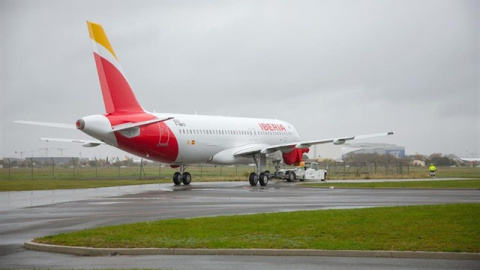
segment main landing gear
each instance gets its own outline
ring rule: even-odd
[[[249,178],[249,182],[251,186],[256,186],[259,182],[261,186],[265,186],[267,185],[270,178],[270,173],[267,169],[267,171],[263,171],[263,168],[266,164],[266,155],[264,154],[260,154],[256,155],[252,155],[256,166],[256,172],[254,172],[250,173]]]
[[[266,172],[261,172],[261,173],[257,175],[257,173],[253,172],[249,175],[249,182],[251,186],[256,186],[259,182],[261,186],[266,186],[268,183],[270,176],[269,171],[264,171]]]
[[[175,172],[173,176],[173,183],[177,186],[182,184],[183,183],[185,185],[189,185],[191,182],[192,177],[190,173],[185,171],[188,167],[188,165],[181,165],[180,168],[180,172]]]

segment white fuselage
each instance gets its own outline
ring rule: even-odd
[[[295,128],[290,124],[284,121],[272,119],[250,118],[215,116],[176,114],[153,114],[158,117],[173,116],[175,119],[164,122],[174,134],[178,142],[178,156],[175,162],[179,164],[200,163],[226,164],[247,163],[252,163],[252,158],[234,158],[235,149],[239,149],[248,145],[275,145],[301,140]],[[222,151],[229,151],[223,155]]]

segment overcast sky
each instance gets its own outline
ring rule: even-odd
[[[63,155],[91,157],[124,156],[123,152],[107,146],[88,149],[75,144],[42,142],[38,138],[45,137],[88,139],[87,135],[78,131],[13,124],[13,120],[24,120],[73,123],[82,116],[105,113],[87,28],[86,19],[103,25],[124,70],[142,106],[148,111],[271,118],[281,119],[294,124],[304,140],[392,131],[396,135],[367,141],[395,144],[405,147],[407,154],[440,152],[465,157],[480,156],[479,1],[440,0],[424,1],[364,1],[320,0],[190,1],[166,0],[152,1],[50,1],[0,0],[1,33],[1,112],[0,157],[20,157],[20,150],[26,156],[44,156],[46,151],[39,148],[49,148],[49,156],[59,156],[63,147]]]

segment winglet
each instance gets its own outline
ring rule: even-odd
[[[107,114],[144,113],[143,109],[139,104],[126,78],[116,55],[101,25],[93,22],[87,21],[88,28],[90,37],[93,43],[94,55],[95,60],[105,106]]]

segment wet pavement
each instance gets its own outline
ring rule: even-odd
[[[0,193],[0,268],[85,268],[150,268],[191,269],[250,269],[259,267],[263,269],[333,269],[337,268],[352,269],[364,268],[375,269],[478,269],[479,261],[429,260],[414,259],[297,257],[237,256],[126,256],[89,258],[25,250],[22,243],[36,237],[102,226],[163,219],[302,210],[351,208],[384,206],[433,204],[467,202],[480,204],[480,190],[433,190],[373,189],[320,189],[299,187],[294,183],[271,181],[267,187],[251,187],[245,182],[193,183],[189,186],[175,187],[171,184],[160,184],[93,189],[17,192]]]

